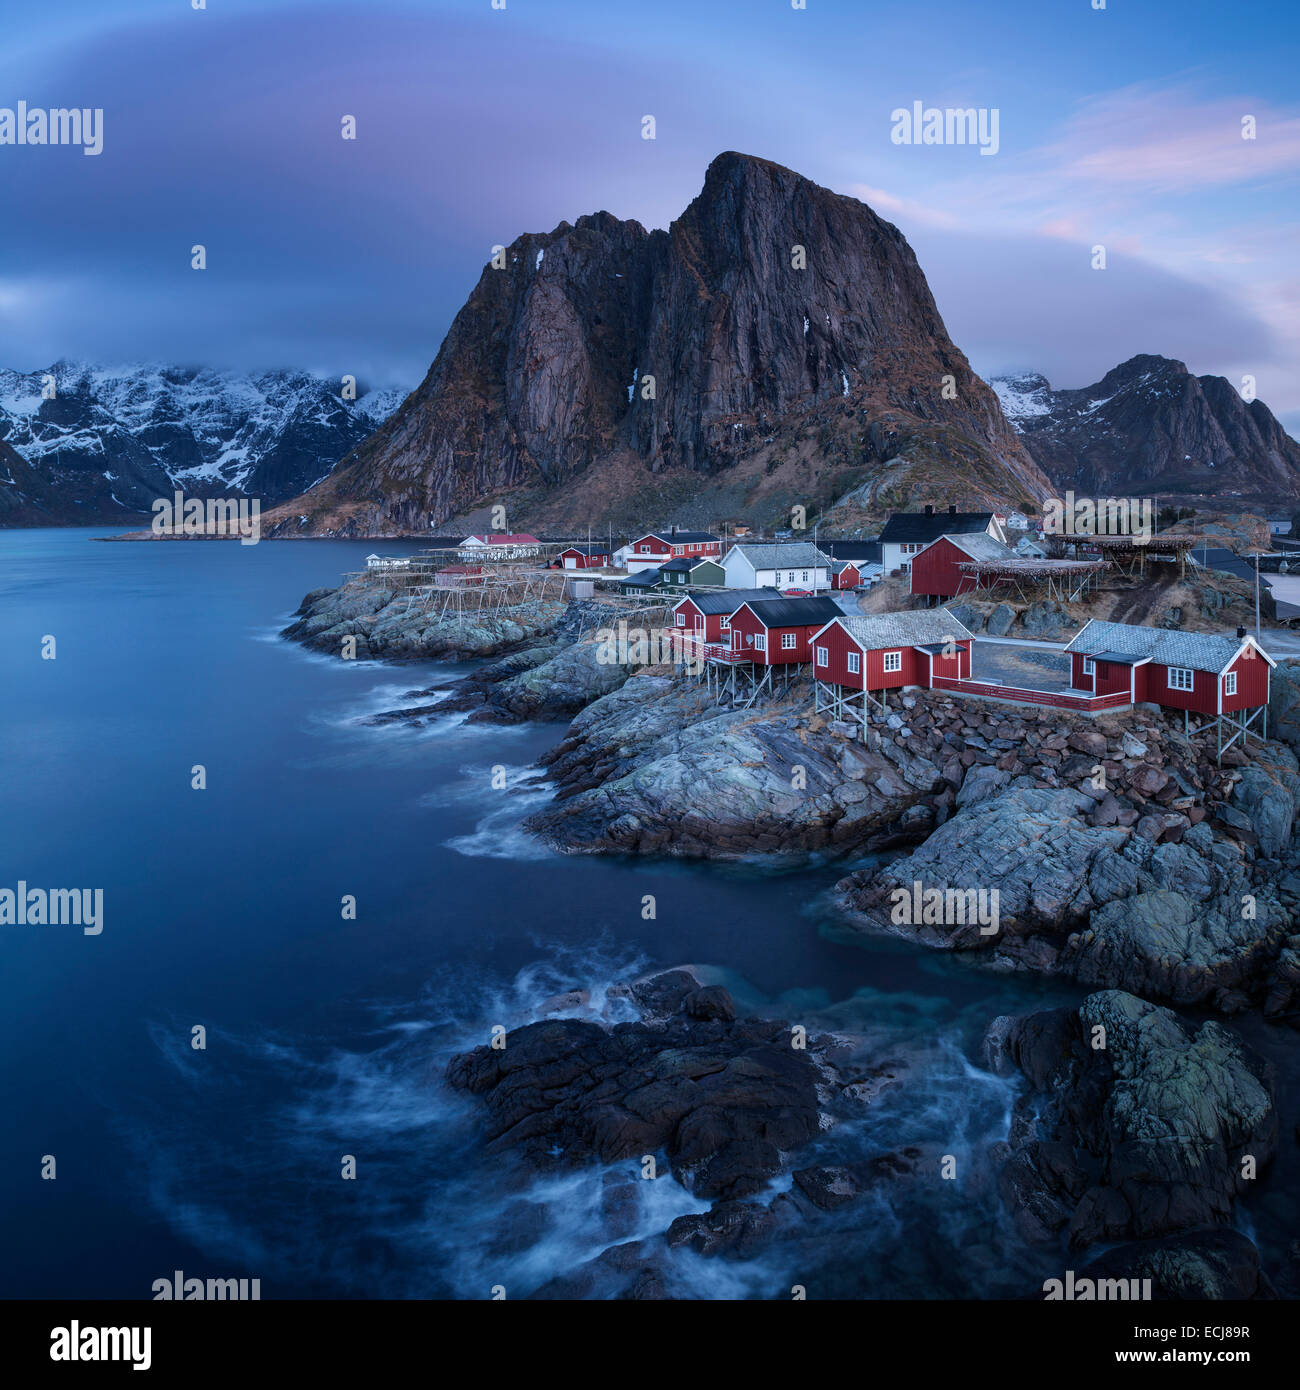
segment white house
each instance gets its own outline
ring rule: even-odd
[[[880,534],[882,568],[887,575],[897,570],[909,571],[912,557],[943,535],[951,536],[984,532],[1003,544],[1007,541],[1005,530],[992,512],[969,513],[959,512],[954,504],[945,511],[937,511],[932,505],[926,505],[923,512],[893,513]]]
[[[410,558],[382,557],[377,554],[372,554],[366,557],[367,570],[373,571],[409,568],[411,563]]]
[[[799,589],[814,592],[832,589],[833,565],[832,559],[810,542],[757,543],[743,542],[733,546],[722,560],[728,588],[752,589],[771,588],[782,590]]]

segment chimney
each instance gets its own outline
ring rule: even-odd
[[[950,504],[948,509],[949,515],[955,516],[957,513],[957,508],[956,504]]]
[[[934,515],[934,509],[932,505],[926,504],[924,508],[924,515],[929,517]]]
[[[675,537],[678,529],[677,524],[673,523],[671,527],[671,535]]]
[[[1244,627],[1238,627],[1237,632],[1237,639],[1240,641],[1245,639],[1247,635],[1247,629]]]

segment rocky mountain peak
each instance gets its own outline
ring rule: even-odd
[[[711,161],[701,191],[666,232],[600,212],[515,241],[501,266],[489,266],[455,320],[425,381],[392,419],[314,490],[285,507],[285,529],[345,534],[420,532],[505,498],[534,525],[600,522],[635,524],[646,509],[686,524],[707,524],[723,514],[773,520],[797,503],[816,515],[849,492],[881,511],[914,499],[1028,506],[1049,487],[1004,419],[997,401],[950,339],[916,259],[900,232],[865,206],[767,160],[729,151]]]
[[[993,386],[1033,458],[1060,488],[1104,495],[1165,493],[1193,498],[1237,498],[1276,507],[1300,495],[1300,445],[1286,433],[1266,405],[1257,398],[1247,403],[1232,383],[1218,375],[1193,376],[1183,362],[1156,354],[1139,354],[1111,369],[1097,383],[1083,388],[1055,390],[1040,376],[1025,374],[994,379]]]

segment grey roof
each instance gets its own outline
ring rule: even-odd
[[[1159,664],[1219,673],[1229,664],[1241,646],[1241,640],[1234,637],[1178,631],[1096,620],[1091,620],[1067,645],[1065,650],[1117,660],[1120,654],[1149,659]],[[1107,658],[1105,653],[1116,653],[1114,657]]]
[[[639,571],[620,581],[625,586],[652,587],[662,581],[661,567],[651,569],[647,568]]]
[[[839,622],[851,636],[867,649],[945,644],[951,639],[964,640],[974,636],[946,607],[930,609],[841,617]]]
[[[959,548],[974,561],[994,561],[1015,557],[1015,551],[983,531],[969,534],[953,534],[945,533],[942,539],[946,539]]]
[[[768,600],[779,596],[779,591],[769,587],[756,589],[724,589],[713,591],[692,593],[681,602],[691,601],[702,614],[707,616],[722,614],[729,615],[751,600]]]
[[[739,542],[727,552],[728,557],[739,550],[757,568],[778,568],[821,567],[829,569],[831,562],[830,557],[810,542],[753,543]]]
[[[748,602],[749,607],[765,628],[776,628],[814,625],[821,626],[842,615],[844,610],[834,599],[823,597],[801,597],[785,598],[776,597]]]

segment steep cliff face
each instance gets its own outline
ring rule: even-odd
[[[901,233],[866,207],[762,159],[725,153],[710,165],[702,192],[666,233],[602,213],[516,240],[499,268],[489,265],[453,324],[427,377],[391,419],[315,488],[279,511],[281,533],[375,534],[422,531],[491,501],[506,500],[516,520],[615,521],[652,498],[656,517],[700,523],[720,514],[775,517],[796,503],[814,514],[851,489],[866,506],[916,500],[1016,503],[1043,495],[1049,487],[1004,419],[996,398],[949,339],[922,272]]]
[[[0,440],[0,527],[17,526],[46,526],[59,524],[67,519],[63,512],[63,503],[57,491],[44,476],[35,470],[9,445]]]
[[[1098,495],[1149,492],[1283,500],[1300,496],[1300,449],[1259,398],[1247,403],[1224,377],[1191,375],[1183,363],[1157,355],[1139,355],[1111,370],[1099,383],[1082,389],[1053,391],[1045,378],[1034,374],[996,379],[993,386],[1036,462],[1060,488]]]

